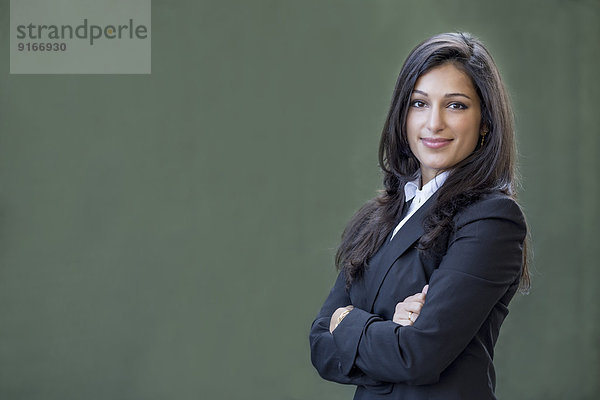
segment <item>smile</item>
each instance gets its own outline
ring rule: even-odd
[[[446,146],[451,143],[452,139],[438,138],[421,138],[423,145],[429,148],[434,149],[438,149],[443,147]]]

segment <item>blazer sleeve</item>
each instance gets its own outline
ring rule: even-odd
[[[522,270],[523,243],[526,233],[526,225],[520,208],[513,200],[505,196],[495,196],[481,201],[471,206],[455,219],[455,233],[451,236],[446,254],[442,259],[439,266],[431,275],[427,297],[418,319],[413,326],[401,326],[393,322],[359,309],[352,310],[334,331],[332,336],[338,350],[342,374],[357,368],[374,379],[389,382],[402,382],[412,384],[428,384],[437,382],[440,375],[463,350],[474,337],[494,307],[511,286],[518,282]]]
[[[338,276],[336,281],[318,315],[312,324],[309,337],[311,353],[311,361],[321,377],[328,380],[344,384],[350,384],[366,386],[371,390],[377,392],[386,393],[391,390],[391,385],[377,381],[356,368],[350,368],[342,373],[341,369],[340,354],[333,340],[333,337],[329,330],[330,320],[333,313],[337,308],[346,306],[352,304],[345,286],[345,281],[343,271]]]

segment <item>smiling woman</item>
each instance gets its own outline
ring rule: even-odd
[[[423,42],[410,53],[400,72],[380,141],[379,162],[384,174],[384,191],[360,209],[346,227],[336,257],[340,274],[310,330],[311,360],[321,376],[329,380],[357,386],[355,399],[461,400],[466,399],[495,400],[494,346],[511,300],[519,288],[526,291],[529,285],[526,245],[527,228],[523,214],[515,199],[515,155],[512,113],[505,89],[493,60],[481,42],[468,34],[452,33],[435,36]]]
[[[407,118],[407,134],[410,150],[419,161],[422,180],[423,185],[429,182],[438,172],[452,167],[465,158],[474,151],[480,135],[485,135],[485,128],[481,126],[481,114],[479,97],[469,76],[451,62],[435,68],[424,74],[418,79],[411,97]]]

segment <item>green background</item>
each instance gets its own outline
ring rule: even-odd
[[[443,31],[467,30],[484,39],[499,65],[515,105],[522,179],[520,195],[532,231],[534,274],[532,294],[514,300],[496,348],[499,399],[596,399],[600,394],[600,271],[596,255],[599,234],[599,138],[600,2],[595,0],[503,1],[404,1],[326,0],[152,1],[152,75],[9,75],[9,0],[0,0],[0,399],[295,399],[350,399],[354,389],[321,380],[309,362],[308,329],[334,279],[333,255],[343,227],[354,211],[381,187],[376,150],[396,76],[408,51],[422,39]]]

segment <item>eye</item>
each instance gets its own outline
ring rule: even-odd
[[[410,106],[416,108],[422,108],[426,106],[425,102],[424,102],[420,100],[413,100],[412,102],[411,100]]]
[[[452,109],[461,110],[469,108],[464,104],[459,102],[454,102],[448,105],[448,107]]]

